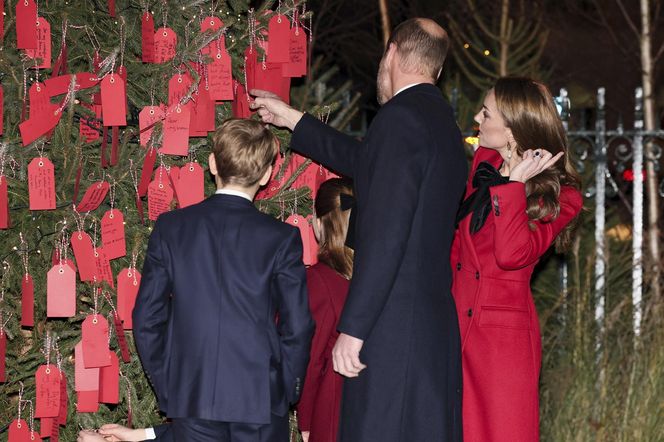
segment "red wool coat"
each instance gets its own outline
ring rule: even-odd
[[[348,292],[349,282],[324,263],[319,263],[307,269],[307,283],[309,294],[309,304],[316,327],[312,342],[310,359],[300,400],[298,406],[298,424],[301,431],[310,431],[309,442],[336,442],[338,430],[343,377],[333,370],[331,353],[338,336],[337,326]]]
[[[568,186],[562,186],[560,197],[560,215],[550,223],[535,222],[535,230],[530,229],[526,209],[525,184],[512,182],[507,184],[490,187],[492,210],[481,230],[474,234],[469,233],[470,216],[466,216],[460,223],[456,232],[451,254],[451,260],[454,277],[452,290],[457,309],[462,343],[463,390],[463,429],[465,442],[493,442],[498,441],[521,442],[537,441],[539,436],[538,383],[541,361],[541,340],[538,318],[530,288],[530,280],[534,267],[559,233],[582,209],[582,197],[578,191]],[[473,191],[471,180],[480,161],[486,161],[498,168],[503,160],[496,151],[480,147],[476,153],[466,192],[467,198]]]

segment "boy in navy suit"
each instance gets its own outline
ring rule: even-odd
[[[258,121],[231,119],[224,122],[214,135],[209,165],[217,186],[216,193],[201,203],[161,215],[155,224],[149,242],[139,291],[133,314],[135,342],[145,370],[158,398],[160,409],[173,421],[170,430],[175,441],[283,442],[288,439],[288,405],[297,401],[308,361],[313,325],[307,300],[305,269],[302,262],[302,246],[298,230],[258,211],[252,202],[257,190],[269,180],[278,146],[277,138]]]

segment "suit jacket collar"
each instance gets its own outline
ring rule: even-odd
[[[205,200],[206,203],[240,207],[254,207],[253,202],[246,199],[240,196],[225,194],[213,194]]]
[[[398,98],[407,96],[414,93],[426,93],[441,96],[442,94],[440,90],[436,85],[429,83],[421,83],[409,87],[401,91],[397,94],[392,97],[390,101]]]

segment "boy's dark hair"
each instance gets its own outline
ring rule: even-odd
[[[257,183],[265,173],[268,168],[274,161],[279,145],[278,139],[265,125],[255,120],[233,118],[225,120],[212,136],[212,150],[217,165],[218,175],[224,184],[230,184],[248,187]]]

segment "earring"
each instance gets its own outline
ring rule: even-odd
[[[512,157],[512,149],[510,144],[508,141],[508,149],[507,158],[509,161]]]

